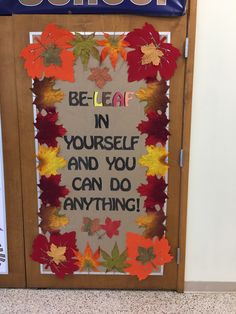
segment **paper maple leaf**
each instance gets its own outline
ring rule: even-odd
[[[38,185],[42,192],[40,196],[40,198],[42,201],[43,205],[47,206],[47,204],[52,207],[60,207],[61,201],[60,203],[59,198],[64,198],[69,192],[69,191],[65,186],[61,186],[59,185],[61,180],[61,175],[51,175],[50,177],[42,176]]]
[[[52,207],[49,206],[47,207],[43,205],[42,205],[40,209],[39,208],[39,213],[38,215],[41,219],[39,226],[44,234],[47,232],[57,232],[62,227],[66,226],[69,222],[68,217],[65,215],[61,215],[59,214],[60,208]]]
[[[146,198],[144,202],[144,207],[148,209],[153,208],[157,205],[159,205],[162,209],[167,198],[167,194],[166,196],[165,190],[167,186],[164,179],[162,178],[159,179],[155,176],[148,176],[147,179],[148,183],[147,184],[143,184],[136,190],[139,192],[141,196],[146,196]]]
[[[105,221],[105,224],[103,225],[101,225],[101,229],[105,230],[106,234],[109,238],[111,238],[115,235],[119,235],[118,227],[119,229],[121,222],[120,220],[112,221],[108,216]]]
[[[83,225],[81,229],[82,232],[87,232],[89,236],[91,236],[95,234],[95,233],[101,229],[100,222],[99,224],[99,219],[95,218],[96,219],[92,219],[88,217],[84,217],[83,220]]]
[[[91,73],[88,79],[95,82],[96,86],[102,89],[108,81],[112,81],[112,78],[108,72],[109,72],[109,69],[106,67],[102,68],[96,67],[98,68],[93,68],[91,69]]]
[[[32,87],[31,90],[35,95],[36,96],[34,101],[33,104],[35,104],[38,110],[40,111],[44,109],[47,111],[54,111],[55,109],[55,105],[56,103],[60,103],[63,99],[64,97],[64,93],[59,89],[54,89],[55,83],[56,83],[54,78],[45,78],[42,80],[40,80],[36,78],[34,81],[33,89]]]
[[[58,277],[63,279],[67,275],[71,274],[79,268],[75,264],[75,256],[73,252],[77,250],[76,243],[76,232],[63,233],[65,234],[55,233],[51,234],[49,239],[40,233],[34,240],[31,257],[33,260],[41,264],[45,265],[45,269],[50,268],[53,273]]]
[[[35,127],[39,130],[38,131],[35,137],[41,145],[44,144],[48,145],[50,147],[56,147],[58,143],[57,140],[58,137],[63,137],[67,131],[62,125],[57,125],[56,123],[58,120],[58,113],[54,112],[49,112],[45,115],[43,115],[39,112],[37,115],[36,123],[34,123]]]
[[[59,157],[57,156],[60,151],[60,147],[47,147],[43,145],[40,145],[39,150],[37,157],[39,161],[39,165],[37,167],[41,176],[47,176],[56,175],[58,170],[65,167],[67,163],[65,159],[63,157]]]
[[[142,134],[146,134],[148,135],[146,139],[145,144],[146,146],[153,145],[157,145],[155,144],[160,143],[164,146],[165,146],[167,141],[170,134],[166,127],[168,125],[169,121],[167,118],[166,114],[162,113],[163,114],[158,114],[157,112],[151,111],[147,113],[147,116],[148,120],[146,121],[141,121],[137,128],[141,133]]]
[[[156,47],[152,42],[151,44],[142,46],[141,49],[141,50],[143,54],[142,61],[142,65],[146,65],[151,63],[156,66],[158,66],[159,65],[161,61],[161,57],[164,55],[162,51],[156,48]]]
[[[126,238],[127,251],[128,257],[127,262],[131,265],[125,269],[130,275],[136,275],[139,280],[143,280],[147,278],[150,273],[159,269],[159,267],[169,262],[174,258],[169,254],[170,248],[169,244],[166,238],[151,240],[152,239],[147,239],[140,235],[134,233],[128,232]]]
[[[135,94],[140,101],[141,102],[145,101],[147,103],[145,107],[145,113],[150,113],[148,112],[153,111],[155,112],[159,110],[163,112],[163,114],[166,110],[169,100],[166,94],[169,88],[166,82],[164,81],[152,81],[148,83],[147,82],[147,87],[140,88]]]
[[[49,24],[45,29],[40,37],[35,37],[35,42],[29,45],[23,49],[20,55],[25,61],[24,65],[27,71],[29,76],[34,79],[35,78],[50,77],[54,77],[57,79],[64,80],[72,82],[74,81],[74,71],[73,69],[75,58],[72,51],[67,50],[73,47],[70,43],[74,38],[74,35],[66,29],[61,28],[54,24]]]
[[[91,56],[97,60],[99,61],[100,57],[98,49],[96,48],[97,44],[96,40],[94,39],[95,35],[95,33],[93,33],[89,35],[83,35],[79,33],[75,33],[75,38],[72,42],[73,50],[73,52],[76,58],[80,58],[84,68],[84,70],[87,70],[89,61]]]
[[[161,176],[165,176],[168,170],[168,165],[165,161],[168,155],[168,152],[166,151],[164,146],[155,146],[151,145],[153,146],[148,146],[146,147],[147,151],[147,154],[141,157],[139,160],[140,165],[144,166],[148,168],[147,173],[148,176],[152,176],[156,175]]]
[[[159,210],[158,212],[151,212],[144,216],[141,216],[136,219],[136,222],[138,226],[145,229],[142,235],[146,238],[152,238],[156,236],[159,238],[162,238],[166,229],[166,228],[163,224],[166,219],[166,215],[165,215],[163,210]]]
[[[171,78],[174,73],[177,66],[176,62],[177,58],[181,55],[178,49],[177,49],[171,44],[165,42],[167,38],[163,37],[162,39],[160,35],[151,24],[146,23],[141,29],[134,29],[131,33],[130,31],[124,39],[129,43],[129,47],[134,50],[129,51],[127,55],[128,69],[128,82],[139,81],[143,79],[152,78],[157,78],[158,72],[162,79],[167,80]]]
[[[99,248],[93,253],[89,244],[88,242],[87,245],[85,249],[84,254],[80,253],[80,251],[74,251],[75,257],[76,255],[76,260],[75,265],[77,265],[78,266],[80,271],[82,271],[87,270],[89,273],[92,269],[92,271],[98,271],[97,267],[101,264],[100,263],[98,260],[100,257],[100,248]]]
[[[118,35],[120,36],[111,35],[104,33],[105,40],[97,40],[97,44],[104,47],[102,50],[100,58],[100,62],[102,63],[105,59],[108,55],[109,56],[113,69],[115,69],[117,64],[119,55],[123,58],[124,61],[126,61],[127,55],[127,53],[125,49],[128,45],[128,44],[124,39],[125,35]]]
[[[117,243],[115,243],[110,255],[103,250],[101,248],[101,255],[103,259],[103,260],[101,263],[101,265],[105,267],[107,272],[115,271],[123,273],[125,268],[129,267],[129,265],[130,264],[126,263],[127,257],[127,250],[125,250],[121,253],[120,254],[119,249]]]

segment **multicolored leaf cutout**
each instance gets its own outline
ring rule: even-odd
[[[59,214],[60,210],[60,208],[53,207],[47,206],[42,205],[40,209],[39,208],[39,213],[38,215],[41,219],[39,226],[44,234],[47,232],[58,232],[61,228],[65,226],[69,223],[69,218],[65,215],[61,215]]]
[[[97,40],[97,44],[104,47],[101,52],[100,61],[101,63],[105,60],[107,56],[109,56],[113,69],[115,70],[118,60],[119,55],[121,56],[124,61],[126,61],[127,55],[126,49],[124,48],[128,47],[128,43],[124,40],[125,35],[120,35],[118,36],[114,35],[110,35],[106,33],[104,33],[104,35],[105,39],[101,40]]]
[[[62,234],[56,233],[51,234],[49,240],[45,236],[40,234],[34,239],[31,257],[34,261],[44,265],[46,269],[49,268],[58,277],[62,279],[67,275],[71,274],[79,268],[75,263],[75,256],[74,251],[78,250],[77,249],[76,244],[76,232],[70,232]]]
[[[48,24],[40,37],[36,37],[34,44],[30,44],[23,49],[20,55],[25,61],[24,66],[27,71],[29,76],[34,79],[35,78],[41,79],[43,76],[48,78],[53,77],[57,79],[73,82],[74,80],[74,69],[73,69],[75,58],[73,52],[67,49],[73,48],[72,47],[71,43],[75,36],[69,31],[58,26],[54,24]]]
[[[83,35],[79,33],[75,33],[75,38],[71,43],[73,47],[73,52],[76,58],[80,58],[84,68],[84,70],[88,70],[88,64],[91,57],[92,57],[99,61],[100,57],[99,50],[98,52],[97,46],[97,42],[95,38],[95,33],[94,33],[87,35]]]
[[[120,252],[117,243],[115,243],[110,255],[105,251],[101,249],[101,255],[103,259],[103,260],[101,263],[101,265],[105,267],[107,272],[115,271],[123,273],[125,272],[124,269],[130,266],[128,265],[130,264],[126,263],[127,257],[127,250],[124,250],[121,254]]]
[[[80,271],[89,271],[87,272],[94,271],[98,271],[97,267],[100,265],[99,259],[100,257],[100,248],[99,248],[93,253],[89,244],[88,242],[87,245],[85,249],[84,254],[80,253],[80,251],[74,251],[74,253],[76,257],[76,261],[75,265],[78,266]]]
[[[144,109],[146,113],[150,113],[148,112],[153,111],[155,112],[160,111],[164,113],[166,111],[169,100],[166,94],[169,88],[166,82],[164,81],[149,81],[151,82],[147,83],[147,87],[140,88],[136,93],[137,98],[142,102],[144,101],[147,102],[147,103]]]
[[[34,102],[32,103],[36,105],[36,106],[39,111],[43,110],[43,109],[47,111],[55,111],[55,107],[56,103],[60,103],[63,99],[64,98],[64,94],[60,89],[56,89],[54,88],[55,84],[56,84],[55,79],[50,77],[51,78],[44,78],[40,80],[36,78],[34,80],[33,88],[31,88],[31,90],[34,94],[36,96]]]

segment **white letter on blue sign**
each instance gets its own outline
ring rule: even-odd
[[[20,3],[25,6],[36,6],[42,3],[44,1],[42,0],[19,0]]]

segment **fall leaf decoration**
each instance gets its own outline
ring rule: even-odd
[[[96,67],[91,69],[91,73],[88,78],[90,80],[95,82],[96,86],[102,89],[108,81],[112,81],[112,78],[108,72],[109,72],[109,68],[106,67],[102,68]]]
[[[73,252],[75,253],[76,259],[75,265],[78,266],[80,271],[84,271],[84,270],[89,272],[92,271],[98,271],[97,267],[101,264],[100,263],[98,260],[100,257],[100,248],[99,248],[93,253],[89,244],[88,242],[87,245],[85,249],[84,254],[81,254],[78,250]]]
[[[41,264],[45,265],[45,269],[50,268],[52,272],[56,274],[56,276],[63,279],[67,275],[71,274],[79,268],[75,264],[75,256],[74,251],[77,251],[76,244],[76,232],[70,232],[62,234],[56,233],[51,234],[49,240],[45,236],[40,234],[34,239],[31,257],[33,260]]]
[[[147,173],[148,176],[155,176],[153,175],[161,176],[165,176],[168,170],[168,165],[166,162],[166,158],[168,157],[168,153],[165,148],[164,146],[155,146],[151,145],[146,147],[147,151],[147,155],[142,156],[139,160],[140,165],[144,166],[148,168]]]
[[[35,137],[39,142],[41,145],[44,144],[48,145],[50,147],[56,147],[58,143],[57,140],[58,137],[63,137],[67,131],[62,125],[57,125],[56,123],[58,120],[58,113],[54,112],[49,112],[45,115],[43,115],[39,112],[37,115],[36,123],[34,123],[35,126],[38,130],[37,134]]]
[[[145,107],[145,113],[149,113],[151,111],[157,112],[159,110],[163,112],[163,114],[166,110],[169,100],[166,94],[169,88],[166,82],[164,81],[159,81],[161,82],[155,81],[149,81],[151,82],[147,83],[147,87],[140,88],[135,94],[140,101],[141,102],[145,101],[147,103]]]
[[[58,153],[60,152],[60,148],[58,147],[47,147],[43,145],[39,145],[39,151],[37,157],[39,161],[39,165],[37,167],[41,176],[46,176],[48,177],[52,175],[56,175],[58,170],[65,167],[67,163],[65,159],[62,157],[58,157]]]
[[[96,219],[92,219],[88,217],[83,217],[83,225],[81,229],[82,232],[87,232],[89,236],[91,236],[98,232],[101,228],[101,226],[99,222],[99,219],[95,218]]]
[[[73,47],[73,52],[76,58],[80,58],[81,61],[85,70],[87,70],[89,61],[91,56],[97,60],[99,61],[100,57],[99,52],[97,48],[97,43],[95,39],[95,33],[93,33],[89,35],[83,35],[79,33],[75,33],[75,38],[71,43]]]
[[[40,196],[40,198],[42,201],[43,205],[48,205],[52,207],[60,207],[61,202],[60,202],[59,198],[64,198],[69,192],[69,191],[65,186],[61,186],[59,185],[61,180],[61,175],[52,175],[49,177],[43,176],[40,178],[40,182],[38,185],[42,192]]]
[[[119,231],[118,229],[120,226],[121,222],[120,220],[116,220],[112,221],[108,216],[105,221],[105,224],[103,225],[101,225],[101,229],[105,230],[106,235],[110,238],[111,238],[115,235],[117,236],[119,235]]]
[[[141,46],[141,51],[143,54],[142,60],[141,61],[142,65],[146,65],[151,63],[156,66],[158,66],[159,65],[161,61],[161,57],[164,55],[162,51],[156,48],[156,46],[152,43],[148,45]]]
[[[115,70],[118,60],[119,55],[124,59],[122,60],[126,61],[127,55],[125,48],[128,47],[128,43],[124,40],[125,35],[118,35],[120,36],[111,35],[104,33],[105,40],[97,40],[97,44],[104,47],[101,52],[100,61],[101,63],[105,60],[107,56],[109,56],[113,69]]]
[[[154,238],[156,235],[159,239],[162,238],[166,229],[166,228],[163,224],[166,219],[166,215],[165,215],[163,210],[159,210],[158,212],[151,212],[146,214],[148,215],[140,216],[136,219],[136,222],[138,226],[145,229],[142,235],[146,238]]]
[[[32,103],[36,105],[36,106],[39,111],[43,110],[43,109],[47,111],[55,111],[55,105],[56,103],[60,103],[63,99],[64,97],[64,93],[59,89],[54,89],[55,83],[55,79],[50,77],[51,78],[44,78],[40,80],[36,78],[34,80],[33,88],[31,88],[31,90],[34,94],[36,96],[34,102]]]
[[[106,268],[106,272],[116,271],[119,272],[124,273],[124,269],[130,266],[127,262],[126,264],[127,256],[127,250],[125,250],[121,253],[120,254],[119,249],[117,243],[115,243],[110,255],[103,250],[101,248],[101,255],[103,259],[102,263],[100,264]]]
[[[130,275],[136,275],[139,280],[143,280],[147,278],[149,274],[154,271],[158,271],[160,266],[170,262],[173,258],[169,253],[170,247],[168,242],[166,238],[151,240],[152,239],[147,239],[140,235],[134,233],[128,232],[126,236],[127,253],[128,257],[127,262],[131,265],[125,269]]]
[[[39,226],[42,230],[43,233],[50,232],[50,233],[54,232],[58,232],[62,226],[63,227],[66,226],[69,222],[69,221],[66,215],[61,215],[59,214],[60,208],[54,207],[47,206],[49,207],[47,207],[45,206],[43,204],[39,210],[39,214],[38,215],[41,219]]]
[[[147,139],[146,137],[145,145],[149,146],[150,145],[157,145],[155,144],[160,143],[164,146],[165,146],[167,141],[170,134],[168,130],[166,128],[169,122],[168,118],[167,117],[164,113],[160,114],[156,112],[152,111],[148,112],[147,115],[148,121],[141,121],[137,128],[141,133],[142,134],[147,134]]]
[[[124,39],[129,43],[129,47],[134,49],[128,52],[127,57],[128,67],[129,65],[128,74],[128,82],[138,81],[149,78],[156,78],[159,72],[160,77],[165,80],[169,80],[174,73],[177,66],[176,62],[177,58],[181,55],[178,49],[177,49],[171,44],[165,42],[167,38],[163,37],[162,39],[160,35],[151,24],[145,23],[142,29],[134,29],[131,33],[130,31]]]
[[[144,202],[144,207],[148,209],[153,208],[157,205],[159,205],[161,209],[163,207],[167,198],[167,196],[165,192],[167,185],[165,181],[162,176],[160,179],[155,176],[148,176],[147,179],[147,184],[142,184],[137,190],[140,194],[142,196],[146,196],[146,198]]]
[[[34,43],[29,45],[23,49],[20,55],[25,61],[24,66],[27,71],[29,76],[34,79],[34,78],[51,77],[55,77],[56,79],[74,82],[74,72],[73,68],[75,59],[73,52],[68,50],[72,47],[71,43],[75,37],[72,33],[65,29],[61,28],[54,24],[49,24],[45,29],[40,37],[36,37]]]

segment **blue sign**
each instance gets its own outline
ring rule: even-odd
[[[108,14],[112,13],[145,15],[154,16],[180,16],[185,14],[187,0],[0,0],[0,15],[23,14],[79,14],[79,13],[86,14]]]

